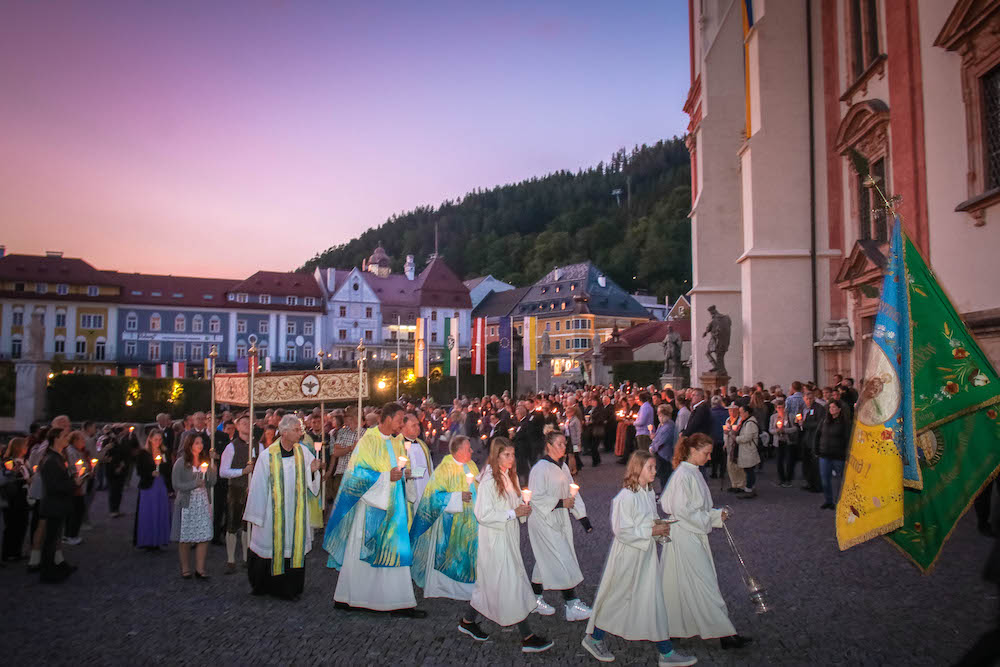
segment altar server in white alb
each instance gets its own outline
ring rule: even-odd
[[[253,593],[257,595],[268,594],[287,599],[296,599],[303,591],[305,576],[305,556],[311,550],[313,534],[309,524],[308,493],[318,494],[320,482],[320,463],[302,443],[303,425],[295,415],[285,415],[278,425],[279,439],[262,453],[254,467],[247,504],[243,519],[252,525],[248,559],[248,574]]]
[[[665,522],[657,523],[657,512],[652,484],[656,474],[656,461],[653,455],[643,451],[636,451],[630,456],[621,490],[613,500],[611,517],[614,536],[583,643],[585,649],[602,662],[614,662],[614,656],[604,642],[605,633],[610,633],[631,641],[650,641],[656,643],[659,665],[676,667],[696,664],[697,659],[674,651],[670,638],[666,610],[659,578],[659,559],[657,553],[656,538],[667,539],[671,527]]]
[[[526,619],[536,606],[536,600],[529,583],[520,550],[520,518],[532,515],[533,509],[523,501],[516,474],[514,447],[507,438],[497,437],[492,442],[488,462],[479,485],[475,505],[475,516],[478,522],[478,544],[476,568],[476,582],[471,601],[460,621],[458,630],[478,641],[486,641],[488,636],[477,623],[480,614],[501,626],[517,625],[522,641],[522,653],[537,653],[547,650],[553,646],[552,642],[532,631]]]
[[[328,521],[323,545],[329,554],[328,567],[340,570],[334,595],[335,607],[342,610],[370,609],[413,618],[424,618],[427,612],[417,609],[410,570],[413,560],[409,531],[409,505],[405,499],[404,476],[408,468],[400,431],[405,413],[398,403],[387,403],[382,409],[378,426],[367,429],[352,454]]]
[[[575,551],[571,514],[580,521],[586,532],[592,531],[584,503],[564,458],[566,451],[566,437],[561,433],[553,431],[546,436],[545,455],[531,469],[528,486],[531,492],[531,504],[533,511],[527,522],[530,542],[536,560],[531,577],[532,587],[538,599],[537,613],[550,616],[556,610],[543,599],[543,590],[561,590],[565,603],[566,621],[587,620],[592,610],[579,600],[574,588],[584,580]]]
[[[665,545],[660,563],[660,574],[671,638],[699,636],[705,639],[720,638],[722,649],[740,648],[751,642],[750,638],[738,635],[728,616],[728,611],[720,591],[708,536],[713,528],[721,528],[728,516],[725,511],[713,508],[709,489],[700,468],[709,462],[713,447],[711,437],[702,434],[681,437],[676,444],[673,462],[674,470],[661,497],[661,509],[677,521],[671,525],[671,541]]]

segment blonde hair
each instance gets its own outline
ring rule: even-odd
[[[628,461],[623,481],[623,487],[636,493],[639,489],[639,478],[643,468],[648,460],[652,459],[652,454],[647,451],[637,450],[632,453]]]
[[[499,457],[505,449],[514,447],[510,440],[505,437],[500,436],[493,439],[487,463],[492,473],[494,481],[499,496],[504,496],[505,490],[500,478],[503,474],[500,469],[499,462]],[[507,472],[513,488],[520,494],[520,488],[516,472],[516,466],[512,466]]]
[[[708,435],[701,433],[696,433],[689,436],[681,436],[678,440],[675,446],[672,462],[675,470],[682,462],[686,461],[691,451],[701,449],[706,446],[713,447],[713,441]]]

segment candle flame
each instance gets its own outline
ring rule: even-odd
[[[571,497],[575,497],[577,494],[580,488],[578,484],[572,483],[569,485]]]
[[[530,502],[532,494],[532,491],[529,489],[522,489],[521,491],[523,502],[526,504]]]

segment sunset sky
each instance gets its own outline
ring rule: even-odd
[[[292,270],[321,249],[346,241],[395,213],[457,197],[470,190],[598,163],[618,148],[683,134],[688,120],[681,110],[689,84],[687,5],[683,0],[446,2],[198,1],[8,0],[0,11],[0,241],[10,254],[60,250],[105,269],[241,279],[259,269]]]

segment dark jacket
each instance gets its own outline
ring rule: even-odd
[[[712,423],[710,403],[707,399],[701,402],[692,412],[682,435],[689,436],[699,432],[712,437]]]
[[[711,423],[711,436],[714,443],[721,445],[724,441],[724,432],[723,427],[729,417],[728,410],[721,406],[717,406],[710,409]]]
[[[826,414],[825,408],[817,402],[814,402],[812,407],[804,406],[802,410],[803,418],[801,425],[802,438],[801,443],[811,451],[815,452],[817,445],[817,436],[820,425],[825,418]]]
[[[821,423],[818,431],[817,444],[817,454],[821,457],[837,460],[845,460],[847,452],[851,426],[845,413],[843,412],[836,418],[826,416]]]
[[[139,477],[138,488],[143,489],[147,489],[152,486],[155,480],[153,473],[157,468],[152,454],[147,449],[142,449],[137,452],[135,462],[136,473]],[[167,472],[171,470],[171,465],[165,461],[160,461],[159,470],[161,477],[165,477]]]
[[[40,472],[44,489],[44,494],[39,507],[39,513],[41,517],[50,518],[63,518],[68,516],[72,513],[73,505],[73,497],[76,487],[70,473],[68,464],[64,456],[50,448],[46,452],[40,468]]]

